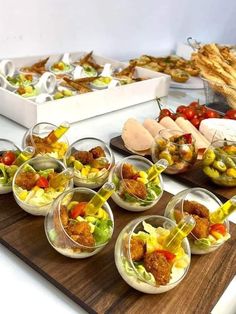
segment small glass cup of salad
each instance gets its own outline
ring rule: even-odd
[[[52,204],[55,198],[56,198],[65,191],[73,187],[73,169],[67,169],[63,163],[57,159],[46,156],[39,156],[31,159],[22,164],[15,173],[12,184],[14,197],[18,205],[27,212],[33,215],[40,215],[45,216]]]
[[[67,167],[72,167],[74,170],[74,184],[77,186],[92,188],[90,189],[101,187],[107,180],[112,167],[114,164],[114,156],[111,150],[107,144],[101,140],[94,138],[83,138],[76,141],[70,145],[65,156],[64,161]]]
[[[58,126],[47,122],[41,122],[36,124],[31,128],[27,130],[23,138],[22,144],[23,148],[29,145],[35,147],[35,156],[46,155],[57,159],[62,160],[69,146],[68,139],[64,134],[66,133],[70,126],[68,122],[65,122]]]
[[[12,141],[5,139],[0,138],[0,194],[4,194],[8,193],[12,191],[12,182],[14,175],[18,168],[18,165],[14,164],[17,158],[21,151]]]
[[[89,257],[95,255],[105,247],[112,237],[114,226],[113,214],[109,205],[106,201],[114,190],[114,185],[107,182],[103,186],[98,192],[96,192],[88,188],[82,187],[72,189],[65,192],[54,201],[53,205],[45,218],[45,232],[49,242],[54,249],[63,255],[72,258],[76,258],[80,259]]]
[[[114,254],[116,266],[122,278],[133,288],[144,293],[153,294],[158,294],[166,292],[177,286],[184,278],[188,271],[190,263],[191,255],[189,243],[186,237],[187,233],[191,230],[195,223],[192,217],[188,217],[186,221],[182,222],[182,226],[178,226],[172,221],[166,217],[154,215],[156,216],[144,216],[134,220],[127,224],[118,236],[115,246]],[[183,237],[178,229],[185,230]]]
[[[198,187],[184,190],[172,197],[166,207],[164,215],[177,223],[184,215],[190,215],[196,220],[196,225],[188,237],[190,244],[192,254],[204,254],[212,252],[216,250],[230,238],[229,227],[229,222],[226,216],[220,212],[223,205],[221,201],[212,193],[205,189]],[[217,218],[217,214],[221,218]]]
[[[155,162],[160,159],[163,158],[167,160],[169,164],[165,171],[165,173],[169,174],[173,174],[182,173],[187,171],[192,168],[197,159],[197,152],[195,144],[195,140],[189,132],[189,134],[176,130],[164,129],[159,132],[159,135],[156,136],[154,143],[152,147],[152,161]]]
[[[134,211],[138,212],[147,210],[154,206],[160,199],[163,193],[163,183],[162,176],[159,174],[167,167],[168,163],[163,159],[160,163],[160,167],[156,167],[152,162],[145,158],[141,156],[136,155],[132,155],[121,160],[111,171],[109,177],[109,181],[113,182],[116,186],[116,190],[112,197],[113,201],[120,207],[129,211]]]
[[[217,140],[212,142],[211,146],[206,150],[203,156],[201,165],[204,173],[210,180],[216,184],[221,186],[232,187],[236,186],[236,142],[227,140]]]

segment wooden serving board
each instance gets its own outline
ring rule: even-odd
[[[27,215],[18,205],[17,207],[14,199],[12,193],[7,193],[9,194],[1,194],[0,197],[0,230],[14,223]]]
[[[141,214],[128,212],[121,209],[111,201],[110,203],[115,217],[115,230],[111,242],[98,254],[90,258],[82,260],[70,259],[59,254],[49,245],[44,232],[44,217],[35,217],[28,214],[0,231],[0,242],[58,288],[64,293],[90,313],[140,313],[144,312],[166,314],[171,313],[182,314],[199,313],[208,314],[214,306],[236,273],[236,226],[232,224],[231,229],[232,238],[219,249],[209,255],[201,256],[193,256],[189,272],[182,282],[174,289],[166,293],[158,295],[146,295],[131,288],[123,281],[116,268],[114,261],[114,245],[119,233],[128,222],[141,215],[163,214],[165,207],[172,195],[165,192],[158,204],[151,209]],[[20,209],[17,204],[12,202],[14,197],[10,194],[5,196],[5,205],[11,204],[17,213]]]
[[[196,162],[196,163],[192,169],[184,173],[179,174],[175,175],[169,175],[169,176],[193,187],[201,187],[206,189],[210,191],[220,198],[224,201],[229,199],[235,195],[236,195],[236,187],[221,187],[217,185],[210,181],[200,168],[200,162]],[[125,147],[122,139],[120,135],[116,137],[112,138],[110,142],[110,147],[120,153],[126,156],[129,156],[134,154],[131,152]],[[146,157],[151,160],[149,155],[144,157]]]

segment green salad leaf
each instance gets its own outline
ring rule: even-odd
[[[97,220],[95,226],[95,228],[93,234],[97,245],[102,244],[106,242],[110,239],[112,234],[113,224],[111,220]]]

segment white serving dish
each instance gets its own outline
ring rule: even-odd
[[[170,78],[168,75],[137,67],[137,72],[138,76],[150,79],[125,85],[102,90],[97,90],[93,92],[45,102],[38,104],[31,100],[22,97],[0,87],[0,114],[1,114],[19,123],[24,126],[29,127],[37,123],[45,121],[56,124],[60,124],[62,118],[71,123],[79,121],[106,113],[121,109],[151,100],[157,97],[162,97],[167,96],[170,82]],[[18,58],[11,59],[17,68],[30,65],[49,56],[47,55],[30,57]],[[94,55],[93,56],[97,63],[102,65],[109,63],[116,68],[124,68],[129,64]],[[46,65],[48,66],[60,60],[62,56],[61,54],[51,55]],[[73,63],[86,53],[82,52],[76,52],[70,55]]]

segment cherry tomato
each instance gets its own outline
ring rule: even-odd
[[[49,181],[44,177],[42,176],[37,180],[36,185],[37,186],[41,188],[48,188],[49,186]]]
[[[232,109],[230,110],[228,110],[225,114],[225,118],[233,119],[236,120],[236,110]]]
[[[85,208],[87,204],[87,202],[81,202],[77,204],[70,210],[69,214],[72,219],[76,219],[79,216],[84,216],[85,214]]]
[[[213,230],[213,232],[217,232],[223,235],[225,235],[227,231],[225,226],[222,224],[218,223],[216,224],[215,224],[211,226],[210,227],[210,234]]]
[[[185,111],[185,114],[188,120],[194,119],[193,118],[196,112],[195,109],[190,107],[191,108],[187,108]]]
[[[219,118],[220,116],[216,111],[209,109],[207,109],[205,115],[206,118]]]
[[[9,151],[5,152],[2,156],[2,162],[6,165],[12,165],[16,158],[16,157],[15,153],[11,151]]]
[[[187,106],[193,108],[198,108],[200,106],[199,102],[195,101],[192,102]]]
[[[187,108],[186,106],[182,105],[178,107],[176,111],[178,113],[184,113]]]
[[[177,256],[171,252],[170,252],[166,250],[158,250],[155,252],[163,254],[166,258],[168,261],[171,261]]]
[[[200,120],[198,118],[194,118],[189,121],[198,129],[200,124]]]
[[[160,115],[166,116],[170,116],[171,115],[171,111],[168,109],[163,109],[160,111]]]

